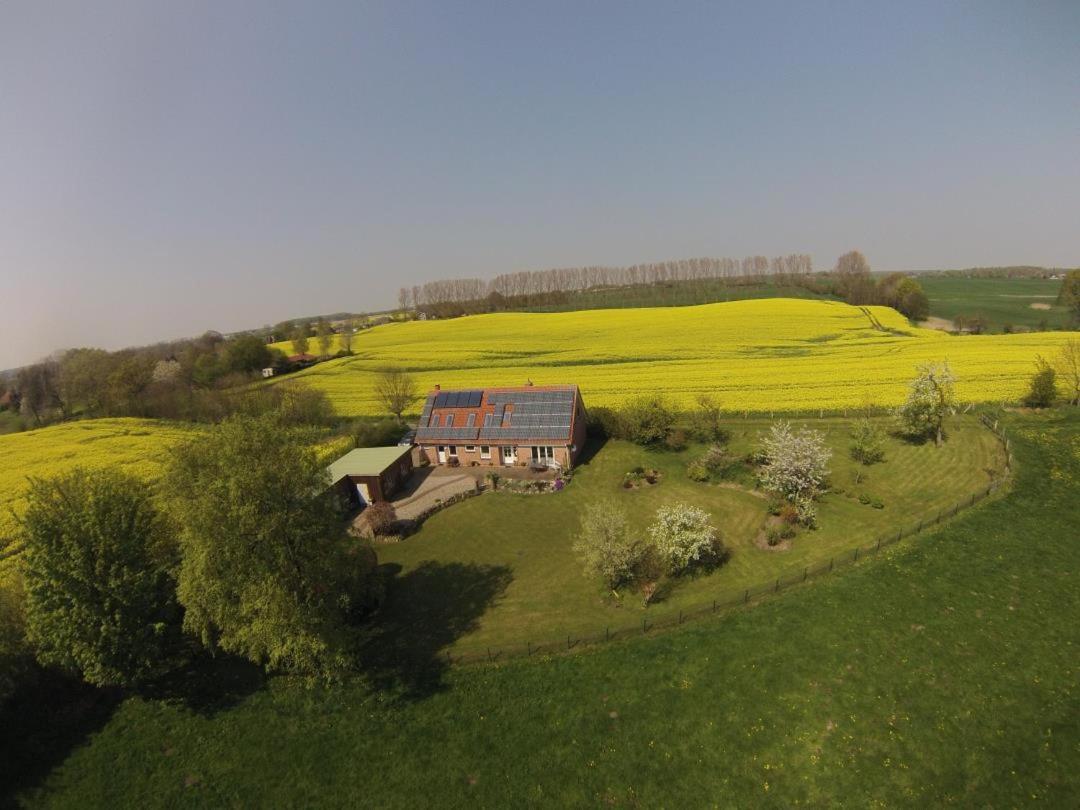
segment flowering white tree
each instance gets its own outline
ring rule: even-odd
[[[703,509],[685,504],[678,503],[658,509],[654,523],[648,530],[658,552],[672,574],[678,574],[697,562],[706,562],[717,558],[722,550],[719,531],[711,525],[709,516]]]
[[[631,533],[625,511],[613,502],[602,501],[586,505],[583,512],[580,531],[573,545],[573,549],[583,562],[586,575],[601,577],[608,587],[613,589],[634,579],[635,567],[645,550],[644,545],[636,540]]]
[[[792,430],[790,423],[781,421],[774,424],[763,441],[765,462],[758,474],[761,484],[766,488],[780,493],[791,500],[812,499],[818,495],[823,488],[829,472],[828,465],[832,453],[825,445],[822,432],[802,428],[797,432]]]
[[[954,412],[956,406],[955,379],[947,362],[939,364],[925,364],[918,367],[918,372],[910,386],[907,399],[898,412],[901,433],[910,437],[922,439],[932,436],[939,447],[943,440],[943,425],[946,416]]]

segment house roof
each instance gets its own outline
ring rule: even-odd
[[[423,408],[416,436],[417,443],[444,441],[449,442],[507,442],[537,441],[568,442],[572,440],[574,419],[580,394],[576,386],[529,386],[513,388],[499,388],[435,391],[430,393]],[[446,416],[453,414],[452,424],[446,425]]]
[[[328,469],[333,484],[348,476],[377,476],[404,456],[411,452],[411,447],[391,446],[389,447],[357,448],[352,450],[331,464]]]

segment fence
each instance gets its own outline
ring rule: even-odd
[[[565,640],[550,640],[539,643],[529,641],[497,647],[449,650],[443,654],[448,665],[464,665],[549,655],[563,654],[576,648],[644,635],[650,632],[679,626],[688,621],[702,618],[740,607],[850,565],[934,526],[989,497],[1008,482],[1013,466],[1010,439],[994,417],[980,413],[979,420],[1000,440],[1005,456],[1006,474],[979,491],[930,517],[904,527],[821,563],[792,570],[768,582],[736,591],[720,592],[711,602],[699,604],[659,618],[642,617],[640,625],[603,628],[602,632],[580,635],[568,635]]]

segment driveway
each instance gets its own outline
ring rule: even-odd
[[[477,489],[477,480],[469,473],[443,467],[429,467],[416,470],[404,490],[391,501],[399,520],[412,520],[435,505],[438,500],[444,501],[455,495]]]

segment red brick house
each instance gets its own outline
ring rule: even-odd
[[[572,467],[580,455],[586,441],[586,412],[577,386],[527,386],[521,387],[443,391],[437,386],[426,398],[414,441],[431,464],[458,464],[466,466],[543,466],[564,469]]]

